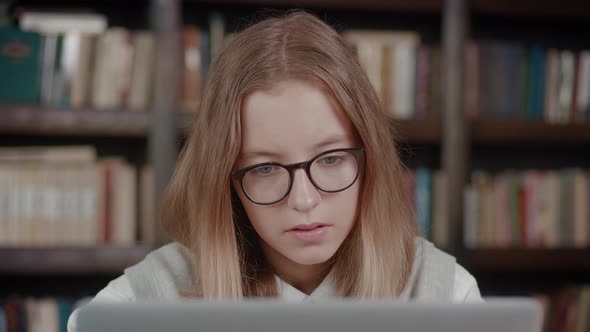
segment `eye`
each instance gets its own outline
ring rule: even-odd
[[[322,158],[320,158],[319,162],[326,165],[332,165],[336,164],[343,159],[342,157],[334,155],[330,155]]]
[[[261,166],[254,169],[249,172],[256,176],[263,176],[271,174],[278,169],[276,168],[278,167],[271,165],[264,165],[266,166]]]

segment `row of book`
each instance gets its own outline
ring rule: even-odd
[[[146,243],[153,241],[154,213],[154,176],[151,167],[145,166],[138,168],[127,163],[124,159],[119,157],[97,158],[95,148],[88,146],[71,146],[67,147],[34,147],[0,148],[0,246],[11,247],[89,246],[104,245],[130,246],[139,242]]]
[[[65,298],[40,298],[12,296],[4,299],[0,299],[0,332],[67,332],[67,322],[69,317],[73,310],[78,304],[73,300]]]
[[[0,102],[24,102],[76,109],[80,108],[146,110],[150,106],[153,88],[154,62],[156,47],[152,33],[147,31],[132,31],[119,27],[107,28],[106,17],[97,14],[25,13],[20,18],[20,29],[0,26],[0,47],[9,51],[0,54],[0,71],[10,74],[0,77]],[[464,100],[466,116],[470,118],[501,118],[543,120],[552,123],[566,123],[587,121],[590,117],[590,51],[561,50],[537,46],[529,47],[519,43],[496,41],[469,41],[465,51],[465,87]],[[354,50],[381,100],[383,109],[394,118],[412,118],[421,119],[440,116],[442,101],[442,75],[441,50],[439,45],[421,43],[419,33],[410,31],[360,30],[343,31],[342,37]],[[181,46],[179,105],[181,110],[196,111],[199,107],[203,85],[210,63],[224,45],[234,36],[225,32],[224,18],[220,13],[212,12],[207,27],[189,25],[182,27]]]
[[[105,16],[94,14],[50,13],[26,12],[19,17],[19,27],[0,26],[0,49],[8,51],[0,53],[0,103],[16,103],[39,104],[56,108],[71,109],[91,108],[99,110],[118,110],[145,111],[151,106],[153,93],[156,45],[153,32],[147,31],[132,31],[122,27],[108,27]],[[210,60],[220,49],[225,39],[223,17],[212,12],[209,30],[190,25],[183,27],[181,41],[181,79],[178,99],[181,110],[195,111],[199,106],[202,82],[205,78]]]
[[[543,332],[585,332],[590,331],[590,286],[587,285],[568,288],[551,293],[545,294],[536,294],[534,297],[541,303],[544,313],[544,317]]]
[[[496,174],[479,171],[472,173],[471,183],[465,187],[464,219],[464,243],[467,248],[488,247],[529,247],[542,248],[573,247],[577,248],[590,246],[590,174],[580,169],[562,169],[564,170],[546,171],[531,170],[522,172],[507,171]]]
[[[468,117],[544,120],[550,123],[562,124],[590,121],[590,50],[579,51],[533,46],[529,47],[521,43],[496,41],[469,42],[465,54],[465,108]]]
[[[342,33],[343,38],[355,52],[381,102],[383,110],[388,113],[391,117],[404,119],[411,118],[425,118],[431,112],[431,108],[440,105],[441,92],[440,77],[441,68],[440,59],[440,48],[420,47],[420,36],[415,32],[410,31],[350,30]]]
[[[538,46],[529,47],[521,43],[497,41],[469,41],[465,50],[464,107],[467,118],[496,118],[538,120],[556,124],[563,124],[590,121],[590,51],[565,50]],[[376,91],[386,112],[394,118],[412,118],[421,119],[440,116],[442,101],[442,70],[440,45],[421,43],[418,33],[407,31],[385,31],[351,30],[343,33],[344,39],[352,46]]]
[[[142,110],[147,108],[152,86],[154,43],[153,35],[147,31],[139,31],[131,32],[123,28],[107,28],[106,17],[95,14],[67,14],[26,12],[21,15],[19,27],[0,27],[0,46],[10,51],[3,53],[0,59],[0,69],[6,73],[0,81],[0,101],[4,102],[37,104],[47,106],[76,109],[89,106],[98,109],[109,109],[124,107],[133,110]]]

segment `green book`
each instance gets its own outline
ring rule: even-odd
[[[9,103],[39,103],[40,81],[40,76],[39,72],[40,62],[40,44],[41,38],[39,34],[30,32],[26,32],[10,27],[0,27],[0,74],[0,102]]]

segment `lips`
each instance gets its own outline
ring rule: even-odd
[[[292,231],[310,231],[314,229],[322,227],[329,226],[329,225],[321,223],[312,223],[308,224],[299,224],[289,230]]]

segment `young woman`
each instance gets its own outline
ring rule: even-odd
[[[416,221],[402,188],[402,169],[386,114],[382,111],[376,94],[353,53],[332,28],[310,14],[295,12],[280,18],[267,19],[239,33],[222,52],[211,68],[200,111],[195,117],[162,206],[161,222],[164,230],[174,242],[153,252],[98,293],[93,301],[152,301],[194,297],[209,299],[239,299],[245,297],[278,297],[287,301],[306,301],[328,297],[355,297],[369,299],[384,299],[454,301],[482,301],[475,279],[452,258],[417,236]],[[75,312],[70,319],[69,331],[75,331]]]

